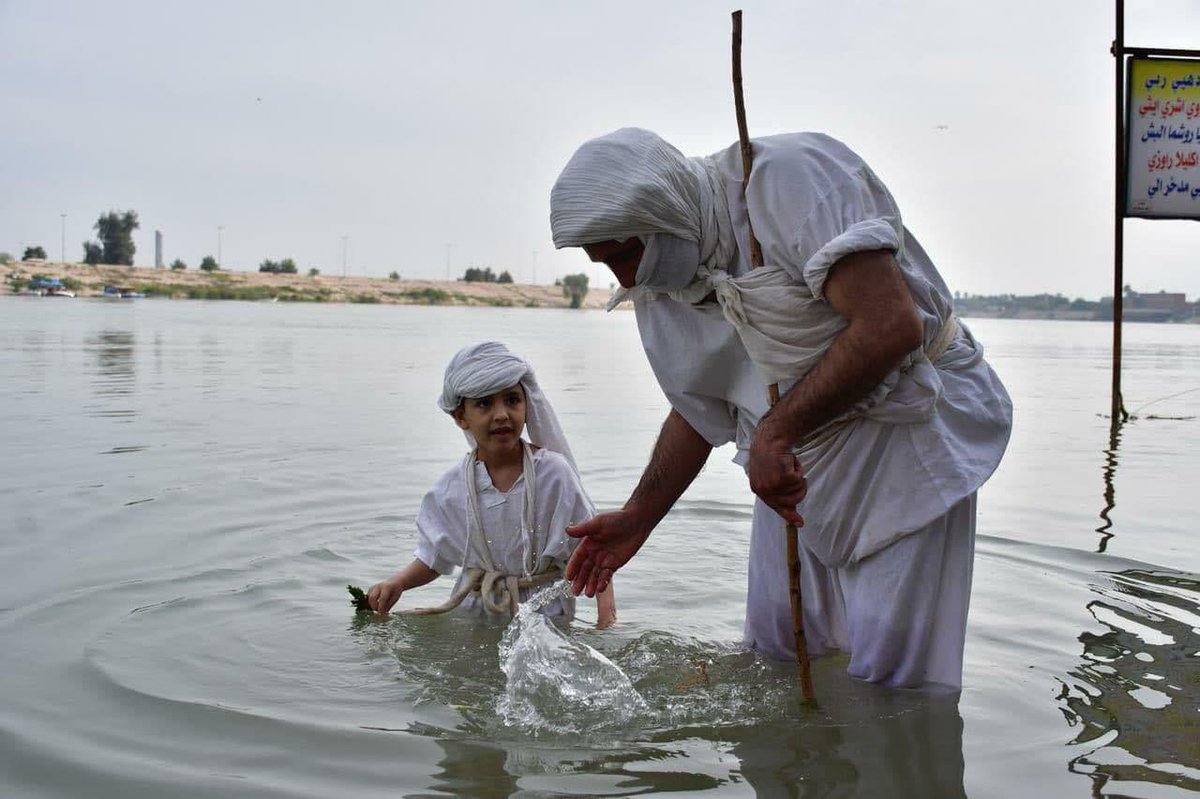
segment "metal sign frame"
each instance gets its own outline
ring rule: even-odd
[[[1127,112],[1129,92],[1127,62],[1129,58],[1159,58],[1200,59],[1200,50],[1126,47],[1124,43],[1124,0],[1115,0],[1115,37],[1110,50],[1115,60],[1114,167],[1115,177],[1114,218],[1113,346],[1112,387],[1110,421],[1113,434],[1129,416],[1124,406],[1121,391],[1121,366],[1123,299],[1123,241],[1124,221],[1127,214]],[[1163,219],[1168,217],[1154,216],[1142,218]]]

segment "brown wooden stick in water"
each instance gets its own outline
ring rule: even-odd
[[[789,591],[791,603],[792,623],[800,682],[804,698],[808,702],[815,702],[815,697],[806,643],[800,588],[800,571],[798,529],[788,522],[786,533]],[[741,64],[742,11],[733,11],[732,58],[733,86],[743,172],[742,192],[744,198],[750,178],[753,155],[746,121]],[[763,266],[763,258],[760,245],[753,231],[747,208],[750,256],[752,268]],[[779,400],[778,384],[773,383],[768,388],[770,404],[774,406]]]

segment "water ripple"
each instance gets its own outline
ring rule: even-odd
[[[1110,789],[1108,782],[1122,783],[1121,793],[1129,790],[1128,783],[1167,785],[1200,792],[1200,691],[1200,580],[1174,573],[1132,569],[1105,575],[1111,580],[1090,586],[1097,598],[1087,605],[1092,616],[1104,629],[1100,632],[1084,631],[1077,640],[1083,645],[1082,660],[1062,681],[1058,699],[1068,723],[1076,732],[1072,744],[1089,750],[1071,759],[1070,770],[1091,777],[1098,795]]]

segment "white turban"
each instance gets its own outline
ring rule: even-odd
[[[558,248],[661,234],[668,234],[699,246],[698,280],[727,269],[737,250],[728,210],[723,181],[713,158],[687,158],[656,134],[639,128],[624,128],[584,143],[574,154],[552,188],[550,220],[554,244]]]
[[[519,383],[523,387],[526,398],[526,427],[530,442],[540,447],[557,452],[565,457],[574,469],[578,471],[572,454],[552,406],[541,390],[529,362],[510,352],[501,342],[487,341],[465,347],[454,356],[445,371],[443,389],[438,401],[439,408],[451,415],[465,400],[489,396]],[[464,431],[470,446],[475,447],[477,443],[469,431]]]

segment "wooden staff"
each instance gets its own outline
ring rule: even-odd
[[[807,650],[800,590],[800,569],[798,531],[794,524],[788,523],[786,533],[789,591],[790,596],[793,632],[801,687],[805,701],[811,703],[816,702]],[[742,193],[744,197],[749,182],[753,155],[746,121],[741,66],[742,12],[738,10],[732,13],[732,65],[734,96],[743,171]],[[747,209],[747,219],[751,265],[754,269],[763,265],[761,247],[754,233]],[[779,400],[778,383],[773,383],[768,387],[770,406],[774,406]]]

